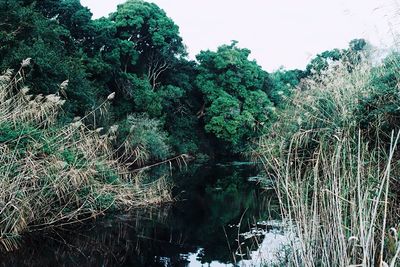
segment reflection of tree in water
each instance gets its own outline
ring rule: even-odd
[[[247,177],[254,175],[254,170],[230,166],[228,167],[211,168],[207,170],[203,169],[199,170],[202,175],[194,175],[199,179],[189,185],[196,187],[196,190],[188,190],[192,196],[188,196],[189,201],[182,204],[190,204],[192,208],[183,206],[182,211],[187,216],[181,216],[189,227],[186,227],[185,231],[190,231],[187,235],[190,239],[190,243],[196,244],[202,248],[199,259],[202,263],[209,262],[216,260],[226,263],[233,261],[233,254],[237,248],[238,228],[233,225],[237,225],[242,216],[242,229],[245,229],[249,222],[254,222],[260,218],[259,202],[260,195],[259,191],[254,185],[247,182]]]
[[[152,237],[156,232],[151,219],[142,217],[140,214],[137,220],[132,220],[128,218],[110,219],[103,219],[91,226],[83,226],[73,230],[58,230],[57,233],[46,233],[46,236],[37,237],[34,235],[28,239],[22,248],[14,253],[0,257],[1,266],[114,266],[165,266],[154,259],[155,255],[164,249],[168,250],[162,242],[153,242]],[[152,217],[163,219],[157,214],[152,214]],[[136,217],[135,213],[130,217]]]
[[[228,167],[207,167],[191,168],[177,175],[174,179],[177,197],[182,200],[175,205],[151,211],[133,213],[122,218],[108,218],[100,220],[91,226],[85,225],[72,230],[66,230],[51,234],[47,233],[45,238],[30,237],[20,250],[12,254],[0,256],[1,266],[150,266],[187,266],[188,262],[184,254],[195,253],[201,247],[201,252],[198,256],[198,260],[203,263],[214,261],[229,263],[233,261],[233,255],[238,247],[238,230],[236,226],[242,217],[241,231],[249,230],[249,224],[261,218],[260,201],[260,192],[254,185],[247,182],[246,178],[254,174],[251,169]],[[247,242],[246,245],[253,245],[251,249],[255,249],[254,244]],[[246,248],[242,247],[245,253]]]

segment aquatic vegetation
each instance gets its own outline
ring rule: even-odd
[[[398,163],[399,154],[398,149],[400,133],[394,128],[379,127],[385,121],[387,109],[381,109],[381,114],[369,117],[369,125],[362,124],[359,113],[367,98],[373,106],[373,96],[378,94],[380,89],[376,87],[377,79],[373,74],[383,70],[384,66],[373,67],[366,61],[355,65],[349,65],[343,62],[333,65],[328,69],[315,76],[302,81],[298,91],[279,117],[279,121],[273,126],[270,135],[260,140],[259,147],[255,154],[263,163],[266,172],[274,181],[281,204],[282,215],[287,222],[293,223],[296,235],[287,265],[292,266],[373,266],[384,264],[396,267],[400,250],[400,244],[397,240],[398,214],[398,193],[399,183],[397,177],[400,171]],[[375,104],[382,103],[380,98],[375,98]]]
[[[0,76],[0,246],[6,250],[12,250],[17,246],[20,235],[24,232],[46,228],[55,225],[70,224],[77,221],[95,217],[110,209],[127,209],[159,203],[170,200],[169,187],[163,179],[144,185],[141,172],[132,172],[125,163],[118,161],[118,155],[112,145],[116,132],[115,126],[106,131],[86,128],[83,118],[78,118],[69,124],[61,125],[57,124],[57,118],[65,101],[58,94],[42,95],[31,95],[28,88],[23,85],[24,69],[30,62],[23,61],[19,71],[15,73],[9,70]],[[112,100],[112,94],[106,101],[97,108],[101,109],[107,102]],[[133,156],[140,157],[139,153]]]
[[[257,172],[251,166],[239,165],[216,166],[209,164],[197,167],[192,163],[187,169],[174,173],[171,178],[179,184],[178,200],[184,200],[160,206],[143,207],[126,212],[106,216],[68,227],[57,227],[44,231],[28,233],[24,239],[24,245],[12,253],[1,254],[1,266],[57,266],[61,265],[98,266],[158,266],[167,263],[173,266],[185,264],[189,261],[193,264],[209,264],[223,263],[227,265],[237,262],[241,266],[259,266],[250,264],[252,255],[261,261],[261,256],[271,251],[270,240],[278,242],[285,233],[281,231],[278,221],[270,221],[275,215],[270,212],[270,197],[265,194],[264,190],[253,183],[246,183],[247,177]],[[237,192],[227,192],[224,187],[229,186],[230,182],[237,182]],[[269,240],[264,239],[263,231],[266,235]],[[252,231],[260,234],[253,236]],[[241,263],[247,258],[246,264]],[[218,187],[221,189],[211,190]]]
[[[269,188],[276,187],[283,216],[293,228],[297,236],[290,249],[282,250],[288,265],[329,266],[388,264],[394,266],[399,258],[398,225],[400,206],[399,152],[400,114],[400,56],[396,52],[385,59],[379,67],[367,61],[371,46],[363,39],[352,40],[347,49],[334,49],[320,53],[302,70],[278,70],[269,74],[252,58],[250,50],[239,46],[236,41],[220,46],[214,51],[201,51],[193,62],[189,58],[177,24],[156,4],[141,0],[128,0],[107,17],[92,19],[91,11],[77,0],[59,1],[8,0],[0,2],[0,68],[18,68],[18,72],[8,71],[0,75],[0,249],[11,250],[17,247],[22,233],[60,225],[66,225],[101,215],[108,211],[147,206],[170,200],[170,187],[163,178],[153,181],[142,171],[167,163],[172,170],[172,162],[183,167],[190,158],[236,160],[254,148],[254,157],[262,161],[267,177],[257,175],[242,181],[236,173],[212,183],[199,179],[190,180],[190,187],[208,195],[207,201],[195,194],[180,193],[210,215],[203,229],[192,223],[199,212],[188,207],[179,216],[188,216],[180,227],[207,244],[211,235],[218,246],[203,246],[195,256],[203,262],[211,262],[215,259],[236,263],[251,253],[242,250],[241,241],[251,239],[240,235],[240,228],[227,230],[223,227],[246,219],[245,210],[257,210],[256,195],[249,197],[243,194],[246,183],[251,180]],[[228,236],[237,235],[237,240],[225,242]],[[251,235],[256,239],[263,232],[256,230]],[[238,162],[230,167],[243,165]]]

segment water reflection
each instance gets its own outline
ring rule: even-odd
[[[249,182],[247,178],[256,176],[257,171],[249,165],[229,165],[195,166],[179,173],[173,177],[175,185],[174,193],[179,201],[175,204],[152,210],[134,212],[128,215],[100,219],[94,223],[78,225],[70,229],[55,229],[49,232],[29,235],[17,252],[0,256],[1,266],[150,266],[206,266],[211,262],[213,267],[217,262],[230,265],[250,258],[253,252],[257,250],[272,226],[256,224],[256,222],[277,217],[271,204],[271,194],[259,188],[255,182]],[[242,233],[263,229],[260,234],[249,237]]]

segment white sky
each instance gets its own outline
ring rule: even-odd
[[[179,27],[181,35],[192,59],[202,50],[215,50],[219,45],[228,43],[232,40],[239,40],[239,46],[249,48],[252,52],[252,56],[266,71],[271,71],[283,66],[288,69],[297,68],[303,69],[312,56],[329,49],[338,48],[345,48],[350,40],[356,38],[366,38],[375,46],[384,48],[392,43],[394,39],[392,31],[400,26],[400,4],[395,0],[249,0],[245,1],[237,0],[151,0],[166,11],[167,15],[172,18]],[[81,0],[82,4],[90,8],[95,18],[105,16],[116,10],[116,5],[125,2],[124,0]]]

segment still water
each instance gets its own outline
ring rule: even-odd
[[[69,229],[56,229],[46,232],[35,233],[25,238],[18,251],[0,256],[0,266],[131,266],[135,267],[174,266],[258,266],[274,258],[279,248],[287,239],[279,224],[278,208],[272,191],[261,187],[257,178],[257,170],[250,164],[236,163],[191,166],[172,176],[174,186],[173,193],[177,201],[172,204],[143,211],[134,211],[128,214],[111,216],[89,223],[74,226]]]

